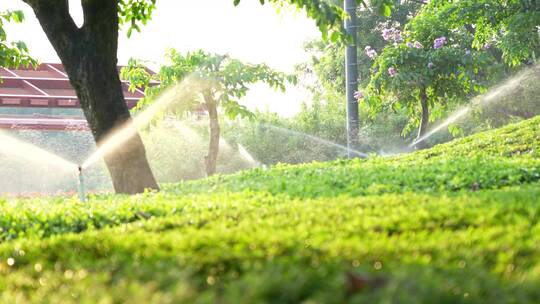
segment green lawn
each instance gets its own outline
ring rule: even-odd
[[[47,198],[28,200],[0,200],[0,301],[7,303],[177,303],[186,302],[209,303],[420,303],[540,303],[540,137],[540,116],[530,120],[412,154],[385,158],[275,167],[268,170],[259,169],[204,180],[164,186],[164,191],[135,196],[95,196],[87,204],[64,198]]]

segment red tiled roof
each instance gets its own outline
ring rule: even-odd
[[[62,64],[42,63],[36,69],[32,68],[22,68],[14,69],[0,68],[0,106],[19,107],[45,107],[76,108],[81,106],[74,90],[71,86]],[[128,82],[122,80],[123,93],[129,108],[134,107],[139,100],[144,97],[144,93],[138,89],[134,92],[128,91]]]
[[[0,67],[0,107],[54,108],[80,108],[80,103],[62,65],[53,63],[42,63],[36,69],[32,67],[28,68],[9,69]],[[0,129],[28,129],[51,130],[88,130],[86,120],[61,117],[37,116],[11,116],[1,115],[0,120]],[[133,108],[140,99],[144,97],[144,92],[138,89],[132,93],[128,89],[129,82],[122,81],[122,85],[124,96],[129,108]]]

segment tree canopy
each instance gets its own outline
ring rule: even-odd
[[[502,57],[507,64],[514,66],[520,65],[535,60],[540,50],[540,1],[534,0],[509,0],[505,1],[495,0],[463,0],[459,1],[433,0],[426,6],[425,10],[445,21],[446,26],[450,29],[464,27],[473,35],[472,47],[479,49],[487,47],[494,47],[502,52]]]
[[[538,23],[540,19],[540,12],[535,1],[501,1],[485,0],[483,1],[432,1],[427,5],[401,29],[392,27],[384,28],[381,35],[389,42],[384,48],[376,50],[369,45],[365,47],[365,56],[374,60],[369,84],[366,91],[356,95],[361,99],[365,96],[373,115],[385,109],[407,108],[409,123],[403,132],[406,133],[420,125],[419,135],[425,131],[428,120],[432,121],[441,115],[443,110],[449,103],[464,102],[474,95],[485,91],[486,87],[503,71],[502,64],[517,66],[534,62],[535,56],[539,49]]]
[[[166,90],[174,90],[178,85],[179,94],[169,95],[169,104],[164,110],[179,114],[184,114],[203,109],[208,114],[210,125],[210,142],[208,155],[205,159],[207,175],[215,174],[220,137],[219,108],[230,118],[243,117],[253,118],[253,113],[239,103],[239,99],[245,96],[250,85],[258,82],[267,83],[270,87],[284,91],[286,82],[295,82],[296,78],[276,71],[264,64],[248,64],[227,55],[209,53],[202,50],[182,54],[171,48],[166,56],[170,64],[162,66],[158,74],[152,74],[137,60],[130,60],[129,65],[121,71],[121,76],[130,82],[130,89],[134,90],[138,87],[144,88],[147,96],[139,105],[143,107],[154,102],[156,95]],[[158,85],[152,85],[152,79],[159,81]]]
[[[139,60],[133,59],[129,60],[127,67],[121,70],[121,77],[130,82],[130,89],[134,91],[137,87],[144,88],[147,97],[140,104],[141,108],[153,102],[154,97],[164,90],[181,82],[188,77],[192,79],[197,79],[197,86],[192,88],[193,95],[190,99],[183,95],[184,100],[174,103],[173,112],[180,113],[196,109],[202,103],[206,103],[203,97],[205,93],[211,94],[213,99],[224,109],[225,113],[232,119],[238,116],[249,117],[253,114],[244,106],[239,103],[239,99],[245,96],[249,89],[249,85],[259,82],[267,83],[270,87],[284,91],[286,82],[294,83],[296,80],[294,76],[275,71],[265,64],[248,64],[227,55],[216,54],[199,50],[183,54],[171,48],[165,56],[169,64],[163,65],[157,74],[150,73]],[[150,86],[152,80],[158,81],[160,85]]]

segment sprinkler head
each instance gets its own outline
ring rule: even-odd
[[[78,173],[79,171],[78,178],[78,191],[79,199],[81,202],[85,202],[86,200],[85,192],[84,187],[84,181],[82,171],[82,166],[78,166]]]

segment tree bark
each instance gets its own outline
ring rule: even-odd
[[[420,139],[426,134],[428,126],[429,120],[429,107],[426,89],[425,87],[421,87],[420,92],[420,97],[422,114],[419,128],[417,137],[416,141]],[[417,149],[422,149],[427,148],[425,141],[421,141],[423,142],[419,142],[416,146]]]
[[[220,131],[219,120],[217,110],[217,103],[208,92],[204,95],[205,103],[209,116],[210,137],[208,154],[205,158],[205,163],[207,176],[210,176],[216,173],[217,159],[219,151]]]
[[[130,113],[124,98],[117,68],[117,53],[119,22],[117,1],[105,0],[82,1],[84,16],[84,25],[78,29],[69,14],[68,0],[24,0],[32,7],[42,27],[61,60],[68,75],[71,84],[74,88],[97,145],[100,147],[113,132],[122,127],[135,128],[131,123]],[[147,189],[159,189],[147,160],[144,146],[138,132],[134,130],[131,137],[120,148],[105,155],[104,159],[111,177],[116,192],[129,194],[140,193]]]

